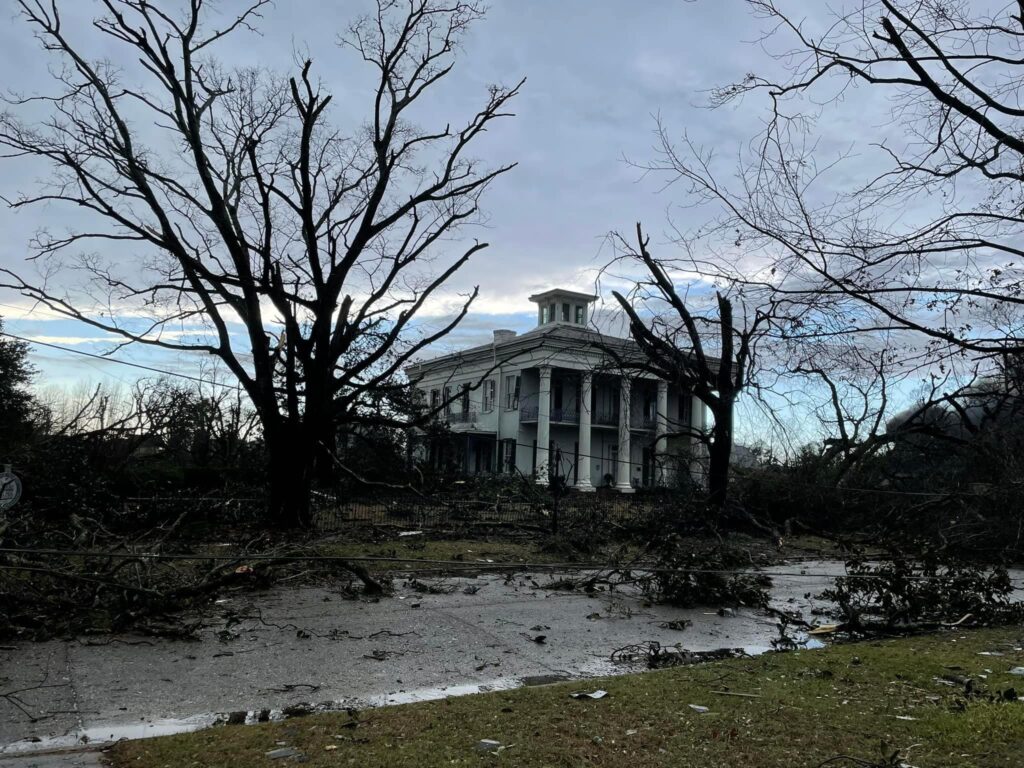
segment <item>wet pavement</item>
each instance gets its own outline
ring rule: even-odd
[[[0,766],[7,768],[74,766],[91,763],[45,762],[74,756],[43,757],[37,751],[81,747],[201,728],[231,716],[252,720],[304,704],[336,708],[392,704],[529,684],[634,671],[637,667],[612,663],[613,650],[650,640],[695,651],[740,647],[752,653],[767,650],[778,634],[778,620],[766,613],[743,609],[720,616],[713,608],[686,610],[647,605],[632,591],[600,591],[591,595],[540,588],[558,575],[517,575],[513,578],[490,574],[447,579],[437,584],[455,588],[450,594],[421,593],[397,579],[395,596],[375,602],[353,601],[329,589],[301,588],[229,594],[220,603],[198,642],[189,642],[129,636],[87,638],[0,646]],[[843,571],[841,562],[812,562],[773,567],[773,606],[808,613],[816,595]],[[662,625],[685,618],[693,623],[682,632]]]

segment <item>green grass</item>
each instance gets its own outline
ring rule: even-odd
[[[496,563],[545,562],[552,559],[540,550],[538,542],[527,540],[520,541],[497,539],[493,541],[458,539],[434,539],[423,537],[406,537],[375,543],[353,541],[325,543],[316,547],[319,554],[344,557],[389,557],[422,560],[456,560],[470,565],[479,560],[490,560]],[[406,562],[376,562],[366,564],[373,571],[401,571],[413,566]]]
[[[321,715],[261,726],[225,726],[192,734],[120,743],[109,754],[116,768],[271,766],[291,763],[264,757],[282,741],[308,755],[307,766],[469,766],[503,764],[510,766],[625,766],[790,768],[815,765],[844,754],[867,762],[837,760],[828,766],[889,765],[882,760],[896,751],[916,768],[1020,766],[1024,761],[1024,701],[993,702],[984,697],[965,697],[963,687],[949,687],[934,680],[943,675],[969,676],[989,693],[1024,684],[1024,679],[1007,674],[1010,668],[1023,665],[1022,628],[947,632],[936,635],[842,645],[821,650],[761,656],[620,677],[485,694],[365,711],[354,728],[348,714]],[[611,694],[602,700],[574,700],[567,695],[573,690],[603,688]],[[499,754],[482,754],[473,749],[479,739],[495,739],[509,746]],[[755,694],[757,698],[721,695],[715,691]],[[689,704],[708,706],[711,713],[699,715]],[[999,651],[1001,656],[980,656],[981,651]]]

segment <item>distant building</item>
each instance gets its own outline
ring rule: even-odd
[[[523,473],[542,483],[557,475],[583,492],[607,485],[628,493],[637,488],[675,483],[681,472],[690,472],[695,440],[677,434],[683,426],[705,430],[707,417],[703,404],[689,392],[644,375],[623,377],[614,367],[605,349],[612,347],[626,357],[640,354],[633,341],[605,336],[588,327],[594,295],[556,288],[530,297],[538,306],[537,327],[521,335],[509,330],[495,330],[493,342],[408,366],[407,374],[432,407],[451,400],[439,420],[447,423],[454,437],[421,446],[421,457],[436,466],[453,465],[465,474]]]

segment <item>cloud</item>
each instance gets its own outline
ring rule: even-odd
[[[95,337],[34,334],[25,336],[29,341],[66,346],[73,346],[96,343],[116,343],[123,340],[112,335]]]

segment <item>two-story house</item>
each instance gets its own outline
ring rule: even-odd
[[[556,288],[530,297],[537,307],[537,327],[521,335],[509,330],[495,330],[493,342],[408,366],[406,374],[433,407],[448,403],[437,418],[449,425],[453,439],[422,446],[421,457],[438,466],[452,463],[465,474],[523,473],[543,483],[558,475],[583,492],[610,485],[623,492],[675,482],[680,472],[691,472],[697,452],[692,437],[679,435],[683,427],[705,430],[706,414],[702,401],[662,380],[630,374],[625,376],[612,362],[611,347],[622,357],[639,354],[632,340],[606,336],[591,328],[589,322],[594,295]]]

